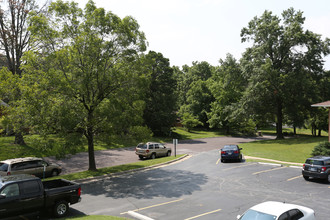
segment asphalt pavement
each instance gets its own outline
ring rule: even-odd
[[[220,137],[208,138],[189,140],[179,140],[175,153],[174,150],[173,143],[165,143],[167,147],[172,147],[172,155],[177,154],[185,154],[194,155],[199,153],[217,149],[221,149],[225,144],[237,144],[260,140],[274,139],[276,136],[262,136],[258,137]],[[141,161],[135,153],[135,146],[131,147],[114,149],[109,150],[95,151],[95,159],[97,168],[109,167],[119,165]],[[88,170],[89,161],[87,152],[83,152],[68,156],[67,158],[58,160],[53,157],[44,158],[50,162],[54,162],[62,166],[63,169],[61,174],[65,174],[77,172],[84,171]]]

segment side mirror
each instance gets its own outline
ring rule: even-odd
[[[244,148],[239,148],[239,150],[242,150]]]

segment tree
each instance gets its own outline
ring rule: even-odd
[[[40,46],[27,54],[25,70],[31,79],[25,81],[37,87],[41,92],[36,93],[32,91],[26,93],[38,96],[50,97],[49,99],[41,98],[42,103],[35,102],[31,106],[41,107],[35,112],[44,112],[50,118],[50,112],[54,111],[54,116],[46,121],[56,124],[55,128],[69,134],[75,133],[82,134],[86,137],[88,143],[89,163],[89,170],[96,170],[94,151],[94,138],[100,133],[111,130],[115,125],[119,126],[114,117],[120,112],[125,114],[127,105],[131,110],[131,116],[125,120],[129,120],[142,112],[142,104],[137,99],[138,89],[141,85],[139,71],[135,71],[134,64],[138,67],[139,53],[146,49],[145,35],[139,29],[138,23],[131,17],[120,18],[111,12],[107,12],[102,8],[97,8],[94,2],[90,0],[83,10],[79,8],[77,3],[58,0],[49,7],[49,16],[35,14],[31,18],[31,25],[30,29],[34,42]]]
[[[144,119],[147,126],[156,134],[168,134],[176,119],[176,115],[175,112],[177,108],[176,103],[176,96],[175,92],[176,86],[176,81],[174,77],[173,70],[170,66],[168,59],[163,57],[162,53],[157,53],[153,51],[149,51],[145,58],[146,58],[146,67],[150,74],[150,84],[146,85],[147,88],[145,98],[146,106],[144,112]]]
[[[246,81],[243,75],[239,64],[234,57],[230,54],[228,54],[225,60],[220,59],[220,66],[215,73],[211,78],[209,82],[209,87],[212,94],[215,100],[211,104],[211,108],[208,114],[209,122],[211,127],[224,128],[229,135],[231,128],[239,128],[244,121],[242,117],[238,117],[235,113],[238,111],[235,111],[236,105],[240,100],[246,87]]]
[[[21,66],[23,53],[31,48],[30,33],[28,30],[29,25],[28,20],[28,16],[29,12],[38,10],[38,6],[35,0],[7,0],[0,4],[0,34],[1,66],[8,67],[9,71],[14,75],[21,77],[22,71]],[[18,91],[15,96],[11,96],[11,98],[6,97],[7,94],[2,93],[0,98],[8,100],[8,104],[13,108],[10,113],[12,115],[11,120],[13,124],[15,124],[15,144],[25,145],[22,133],[24,126],[23,124],[24,118],[15,116],[13,111],[17,112],[15,108],[19,108],[16,101],[20,101],[20,94]],[[40,10],[36,13],[39,13],[43,10]]]
[[[298,103],[295,110],[289,110],[286,112],[293,112],[298,110],[303,102],[298,100],[310,98],[313,85],[312,83],[315,76],[320,75],[323,71],[323,63],[322,56],[329,54],[329,40],[322,41],[320,36],[308,30],[304,30],[303,26],[305,19],[301,11],[296,12],[292,7],[282,13],[282,20],[266,10],[260,18],[256,17],[249,23],[248,27],[243,28],[241,32],[242,42],[251,40],[253,44],[244,54],[242,60],[242,64],[245,76],[248,78],[249,85],[241,102],[252,112],[262,115],[271,115],[275,120],[276,124],[277,138],[279,139],[283,138],[282,129],[283,119],[287,106],[293,107],[289,100],[296,100],[294,104]]]

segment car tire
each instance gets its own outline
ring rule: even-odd
[[[309,176],[303,176],[303,177],[307,182],[309,180]],[[329,178],[328,177],[328,179],[329,179]]]
[[[220,160],[222,161],[220,162],[225,163],[225,160],[223,159]]]
[[[55,170],[52,170],[51,175],[51,177],[58,176],[59,175],[59,171],[57,169],[53,169]]]
[[[330,173],[327,178],[327,182],[330,183]]]
[[[143,157],[144,156],[139,155],[139,159],[141,159],[142,161]]]
[[[151,159],[155,159],[156,158],[156,154],[154,152],[151,156]]]
[[[55,205],[53,210],[55,217],[59,218],[65,216],[68,212],[69,209],[68,202],[64,201],[66,200],[62,200],[58,202]]]
[[[168,157],[171,156],[171,151],[168,151],[167,154]]]

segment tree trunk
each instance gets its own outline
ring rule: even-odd
[[[277,134],[276,132],[277,136],[276,139],[284,139],[282,129],[283,118],[282,109],[282,102],[278,100],[277,103],[277,119],[276,128]]]
[[[296,135],[296,126],[294,126],[294,135]]]
[[[24,142],[24,138],[21,132],[16,132],[15,135],[15,139],[14,144],[22,145],[26,145],[25,140]]]
[[[321,137],[321,134],[322,130],[320,128],[318,132],[318,137]]]
[[[85,134],[86,137],[88,141],[88,145],[89,163],[89,171],[97,171],[95,160],[94,147],[94,135],[92,122],[93,118],[93,114],[94,113],[90,112],[88,114],[88,121],[87,130]]]

